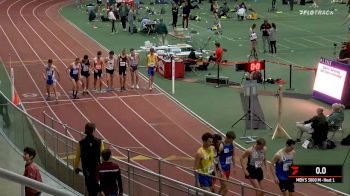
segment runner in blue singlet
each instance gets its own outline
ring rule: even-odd
[[[231,163],[233,168],[235,166],[234,151],[234,141],[236,137],[235,133],[232,131],[230,131],[226,133],[226,137],[224,141],[219,144],[216,148],[217,149],[218,163],[218,168],[217,175],[221,178],[229,179],[230,178],[231,168]],[[227,188],[226,182],[224,180],[220,180],[220,187],[219,194],[224,195],[226,195],[228,191]]]
[[[281,149],[273,156],[271,164],[271,170],[275,180],[276,184],[279,184],[279,187],[284,196],[293,195],[294,193],[294,185],[293,180],[292,180],[288,178],[290,171],[290,167],[293,163],[294,162],[295,150],[295,141],[291,139],[287,139],[286,146],[282,149]]]
[[[76,58],[74,62],[70,64],[69,68],[68,69],[69,74],[72,84],[73,88],[72,89],[72,95],[73,99],[77,99],[78,98],[77,96],[80,82],[80,77],[81,63],[79,58]]]
[[[44,78],[46,82],[47,98],[48,100],[50,97],[50,89],[52,88],[54,92],[56,101],[58,100],[56,88],[56,82],[59,81],[60,75],[59,77],[59,73],[55,65],[51,64],[53,63],[52,59],[49,59],[47,65],[45,65],[44,72],[43,71]],[[57,74],[57,78],[56,80],[56,76]]]

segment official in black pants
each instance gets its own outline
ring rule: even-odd
[[[290,6],[290,10],[293,11],[294,1],[295,0],[290,0],[288,1]]]
[[[178,17],[178,13],[179,7],[177,3],[176,2],[172,2],[172,23],[173,29],[175,29],[177,24]]]

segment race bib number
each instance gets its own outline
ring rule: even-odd
[[[225,164],[231,164],[232,162],[232,156],[230,156],[226,158]]]
[[[283,171],[289,171],[290,165],[292,164],[288,163],[284,163],[283,166]]]
[[[210,165],[209,165],[208,169],[208,173],[211,174],[214,172],[214,165],[212,164]]]
[[[52,71],[50,70],[47,71],[47,76],[52,76]]]
[[[123,66],[121,67],[126,66],[126,62],[120,62],[120,66]]]
[[[83,66],[83,71],[85,72],[89,71],[89,67],[87,66]]]
[[[255,164],[255,168],[261,168],[262,164],[262,162],[260,161],[256,161]]]
[[[224,148],[224,153],[229,153],[229,149],[228,148]]]
[[[100,64],[96,64],[96,69],[102,69],[102,66]]]
[[[77,69],[73,69],[72,73],[75,75],[78,74],[79,70]]]

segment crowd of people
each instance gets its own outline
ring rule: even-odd
[[[138,72],[140,61],[140,56],[132,47],[130,50],[128,55],[125,48],[123,48],[118,56],[115,55],[114,51],[109,51],[109,55],[104,58],[101,51],[97,51],[97,56],[92,59],[91,60],[87,54],[81,60],[78,56],[68,67],[67,74],[71,80],[72,86],[72,99],[78,99],[78,92],[81,87],[83,95],[87,94],[90,87],[90,75],[93,75],[93,90],[97,91],[101,91],[104,78],[105,78],[107,87],[107,92],[115,91],[114,84],[115,72],[117,71],[119,75],[120,91],[126,91],[126,76],[127,71],[130,71],[130,75],[131,89],[139,89],[139,79]],[[53,64],[53,60],[50,58],[44,68],[43,73],[46,83],[47,99],[50,99],[51,95],[51,90],[53,91],[56,100],[58,99],[57,94],[56,83],[61,79],[61,74],[58,68]],[[158,66],[157,57],[153,48],[151,48],[146,60],[146,68],[149,78],[149,83],[147,89],[152,90],[153,88],[154,75],[156,67]]]
[[[227,132],[224,140],[223,141],[221,135],[217,134],[206,133],[202,135],[203,145],[198,150],[195,157],[194,169],[198,172],[197,178],[199,186],[208,191],[222,195],[226,195],[228,191],[227,188],[227,183],[225,180],[230,180],[230,174],[235,173],[235,146],[234,141],[236,137],[235,133],[231,131]],[[245,178],[249,179],[253,187],[260,189],[256,191],[256,195],[263,195],[262,188],[262,181],[268,175],[263,172],[267,173],[271,172],[273,179],[279,187],[283,195],[293,195],[294,191],[294,184],[292,180],[288,178],[290,167],[294,163],[295,149],[295,141],[291,139],[286,140],[285,147],[276,152],[272,159],[270,167],[267,167],[266,153],[267,149],[265,140],[262,138],[258,138],[255,144],[243,152],[239,159]],[[219,181],[220,185],[220,189],[216,190],[215,185]]]

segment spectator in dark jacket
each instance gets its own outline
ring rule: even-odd
[[[182,25],[185,30],[187,30],[188,26],[189,17],[191,10],[191,6],[189,2],[187,1],[189,0],[185,0],[183,10],[183,18]],[[185,24],[186,22],[186,26]]]
[[[97,166],[96,173],[96,179],[98,183],[99,181],[99,192],[104,194],[106,196],[112,196],[123,195],[123,189],[121,176],[121,172],[119,167],[118,164],[114,163],[110,160],[111,155],[111,151],[110,149],[106,149],[102,151],[101,155],[103,160],[102,164]]]
[[[129,12],[129,8],[128,5],[123,2],[119,8],[119,14],[121,19],[123,30],[126,31],[126,23]]]
[[[323,113],[323,108],[318,108],[316,112],[317,114],[310,119],[306,121],[302,122],[297,122],[296,127],[297,125],[298,130],[297,142],[300,142],[300,140],[304,132],[306,132],[313,135],[312,138],[317,137],[317,135],[320,136],[320,137],[316,139],[318,141],[313,141],[318,144],[320,139],[322,141],[325,134],[327,138],[328,129],[328,125],[326,117]]]
[[[105,149],[102,140],[94,137],[93,133],[96,127],[94,123],[89,122],[85,126],[85,131],[86,137],[80,141],[76,149],[76,154],[74,164],[75,172],[78,174],[81,170],[79,167],[80,158],[81,160],[82,169],[85,179],[85,185],[87,189],[90,196],[96,196],[98,191],[98,185],[96,181],[96,175],[95,177],[97,167],[100,163],[100,158],[101,152]]]
[[[158,35],[160,43],[160,45],[165,45],[167,41],[166,42],[166,37],[168,33],[167,26],[163,23],[163,19],[160,19],[160,23],[158,24],[157,25],[155,31]]]

